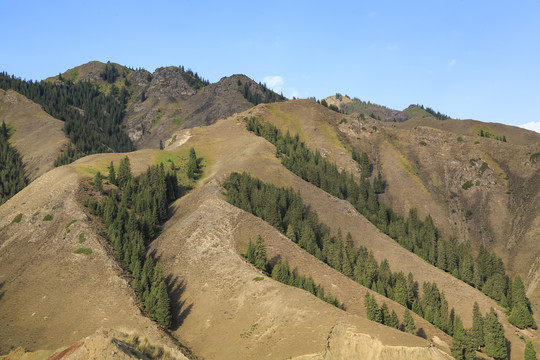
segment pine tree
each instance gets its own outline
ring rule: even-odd
[[[535,350],[532,343],[531,342],[527,340],[526,343],[525,351],[524,352],[524,356],[525,360],[537,360],[537,358]]]
[[[407,309],[406,308],[404,315],[403,321],[403,325],[405,332],[407,332],[411,334],[414,334],[416,329],[416,324],[415,326],[414,320],[409,310]]]
[[[115,172],[114,166],[112,160],[109,167],[109,169],[108,180],[110,184],[115,185],[117,185],[116,173]]]
[[[103,185],[102,176],[100,172],[98,171],[95,176],[94,179],[94,188],[101,193],[102,191],[103,193]]]
[[[172,318],[170,310],[170,300],[167,291],[167,287],[163,278],[162,278],[158,286],[157,295],[157,300],[154,313],[154,320],[161,324],[167,328],[171,326],[171,320]]]
[[[499,323],[497,315],[492,307],[490,311],[485,317],[484,322],[485,348],[485,352],[489,355],[497,359],[508,359],[506,344],[506,339],[505,339],[502,325]]]
[[[482,346],[484,346],[484,336],[483,323],[484,321],[477,302],[475,302],[473,308],[473,324],[471,330],[471,337],[475,350]]]
[[[188,178],[195,178],[195,174],[198,170],[197,165],[197,157],[195,151],[195,150],[192,146],[190,149],[190,153],[188,162],[187,167],[187,174]]]
[[[122,189],[132,176],[131,171],[129,158],[126,155],[121,161],[120,163],[117,180],[117,184],[120,189]]]
[[[525,292],[525,288],[520,275],[519,274],[514,277],[511,288],[512,304],[512,308],[511,313],[508,319],[510,323],[521,329],[529,327],[536,329],[537,326],[531,313],[529,304]]]
[[[399,320],[398,316],[394,310],[392,310],[392,312],[388,321],[387,325],[394,328],[399,329]]]
[[[385,325],[390,326],[390,313],[387,305],[384,301],[380,309],[381,319],[381,323]]]
[[[254,246],[253,256],[254,258],[254,262],[253,262],[256,267],[264,271],[266,271],[267,258],[266,257],[266,248],[263,240],[261,236],[259,235]]]

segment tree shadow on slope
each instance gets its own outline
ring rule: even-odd
[[[186,284],[185,280],[181,280],[178,276],[169,275],[166,279],[169,291],[169,296],[171,300],[171,312],[173,319],[172,323],[171,330],[174,331],[178,330],[185,320],[190,313],[194,303],[187,304],[187,301],[181,299],[184,292],[185,292]]]

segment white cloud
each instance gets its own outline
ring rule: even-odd
[[[282,77],[278,75],[273,75],[275,76],[267,76],[263,78],[263,82],[266,83],[267,87],[271,89],[276,90],[280,89],[284,85],[284,81]]]
[[[540,133],[540,121],[538,122],[531,121],[531,122],[525,124],[519,125],[517,126],[519,127],[534,131],[538,133]]]

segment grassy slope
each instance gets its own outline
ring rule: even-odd
[[[32,181],[54,167],[54,161],[59,154],[61,149],[64,148],[69,141],[62,130],[63,126],[63,122],[54,118],[47,114],[36,104],[16,92],[0,90],[0,122],[5,121],[7,125],[13,128],[14,132],[10,140],[22,157],[23,163],[25,167],[25,173],[29,180]]]

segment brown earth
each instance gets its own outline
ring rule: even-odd
[[[59,156],[60,152],[67,144],[69,140],[62,131],[64,124],[63,122],[52,117],[43,111],[40,105],[38,105],[16,92],[11,90],[5,91],[0,89],[0,122],[5,121],[6,125],[12,128],[14,131],[10,139],[11,143],[22,156],[22,160],[25,168],[25,175],[31,182],[54,167],[54,160]]]

